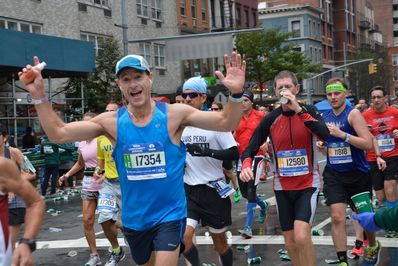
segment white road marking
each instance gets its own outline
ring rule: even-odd
[[[251,239],[244,239],[240,236],[234,236],[230,239],[228,239],[228,243],[234,245],[244,244],[261,245],[283,245],[284,241],[283,236],[279,235],[265,235],[261,236],[255,236]],[[63,249],[68,248],[72,249],[83,248],[88,248],[87,240],[79,238],[81,239],[64,240],[46,241],[37,241],[37,249]],[[332,236],[312,236],[313,243],[317,246],[333,246]],[[393,247],[398,248],[398,242],[396,238],[376,237],[381,242],[383,247]],[[198,245],[212,245],[213,243],[211,237],[201,236],[197,236],[196,239]],[[109,241],[105,238],[96,239],[97,247],[109,247],[110,245]],[[347,237],[347,243],[355,243],[355,237]],[[126,246],[123,238],[118,238],[119,245]],[[347,245],[351,246],[350,244]]]
[[[315,226],[312,227],[313,230],[318,230],[322,228],[328,224],[331,223],[331,217],[330,217],[326,219],[320,223]]]

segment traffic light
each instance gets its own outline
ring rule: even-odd
[[[369,74],[373,74],[377,73],[377,64],[373,63],[370,63],[368,66],[368,68]]]

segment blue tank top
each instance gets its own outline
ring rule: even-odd
[[[365,157],[365,152],[358,148],[345,142],[341,139],[330,135],[328,139],[327,166],[333,169],[338,172],[345,172],[356,169],[366,173],[369,171],[369,166],[367,161]],[[322,115],[326,124],[332,124],[338,127],[344,132],[352,135],[357,136],[356,132],[354,130],[351,126],[348,121],[348,115],[354,109],[350,106],[346,105],[345,109],[337,117],[333,112],[333,110],[329,110]]]
[[[182,219],[186,217],[186,201],[183,183],[184,166],[186,155],[186,149],[183,143],[179,146],[173,144],[168,133],[167,124],[167,117],[168,107],[165,103],[157,104],[151,122],[145,126],[141,127],[135,126],[124,106],[117,111],[117,139],[113,155],[119,175],[123,207],[121,217],[123,226],[134,230],[141,231],[151,228],[161,223]]]

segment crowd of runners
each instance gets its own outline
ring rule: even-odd
[[[246,64],[239,53],[224,56],[225,72],[216,71],[217,78],[230,92],[227,104],[211,103],[211,111],[204,107],[207,100],[207,81],[200,76],[188,79],[181,88],[175,105],[151,100],[152,73],[148,64],[142,56],[128,55],[119,60],[115,68],[116,82],[126,102],[122,107],[111,101],[102,114],[87,113],[81,122],[64,123],[53,110],[46,95],[40,70],[28,64],[18,75],[33,72],[34,80],[25,85],[32,97],[43,129],[52,143],[65,144],[79,141],[77,162],[59,176],[59,185],[84,168],[81,192],[84,232],[90,251],[85,266],[98,265],[103,263],[97,251],[94,231],[95,211],[99,212],[98,220],[112,248],[105,265],[116,265],[126,257],[117,240],[119,230],[123,233],[133,259],[139,265],[177,265],[180,254],[185,257],[186,263],[195,266],[201,265],[201,257],[195,244],[195,230],[198,225],[207,227],[222,266],[233,265],[233,251],[227,242],[226,231],[232,223],[230,195],[236,203],[243,197],[247,202],[247,214],[239,232],[246,239],[254,237],[252,231],[257,204],[259,208],[257,220],[262,224],[266,220],[269,203],[260,198],[256,190],[260,181],[273,171],[272,183],[279,220],[287,251],[293,265],[307,266],[316,265],[316,253],[311,237],[311,227],[316,212],[319,194],[323,190],[330,212],[333,241],[339,266],[348,265],[348,252],[363,257],[363,265],[378,265],[381,247],[373,232],[382,229],[397,231],[398,201],[397,183],[398,175],[398,109],[388,105],[386,89],[378,85],[369,91],[371,108],[356,108],[346,104],[349,88],[342,78],[332,78],[325,85],[325,93],[330,106],[329,110],[321,113],[313,105],[303,104],[296,97],[301,89],[295,74],[289,71],[281,71],[274,77],[274,93],[282,98],[280,106],[269,112],[254,110],[254,94],[244,90]],[[28,167],[24,157],[18,149],[6,146],[3,133],[0,139],[0,177],[0,265],[11,265],[11,259],[18,265],[33,265],[31,253],[35,250],[35,239],[43,218],[44,203],[29,181],[35,178],[35,170]],[[353,250],[347,251],[346,216],[347,206],[355,213],[356,242]],[[374,193],[382,208],[376,214],[370,210],[364,211],[356,199],[360,195],[364,195],[367,204]],[[324,153],[327,161],[324,171],[320,173],[318,163],[320,153]],[[50,173],[41,185],[42,195],[46,194]],[[23,237],[18,240],[19,225],[25,222]],[[40,64],[39,58],[34,57],[34,65]],[[52,183],[51,192],[56,188]]]

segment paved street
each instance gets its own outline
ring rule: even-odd
[[[83,231],[81,212],[81,203],[80,194],[76,194],[67,200],[62,199],[57,201],[46,199],[47,209],[61,210],[62,212],[55,216],[51,213],[46,213],[44,223],[38,236],[38,249],[34,254],[36,265],[84,265],[89,253]],[[259,184],[259,193],[271,202],[268,219],[265,225],[261,225],[255,222],[254,227],[255,238],[248,240],[244,240],[238,234],[238,230],[244,223],[245,212],[246,208],[243,200],[233,206],[233,225],[230,229],[232,236],[230,242],[233,248],[235,265],[247,265],[248,252],[237,250],[237,246],[250,245],[250,251],[263,258],[261,265],[290,265],[290,262],[282,261],[279,257],[277,251],[283,247],[283,240],[276,213],[271,185],[272,180]],[[328,265],[324,259],[336,259],[330,235],[330,221],[327,208],[322,205],[320,198],[313,228],[324,230],[324,236],[314,236],[313,239],[316,246],[318,265]],[[398,239],[390,239],[384,238],[384,232],[378,232],[383,245],[381,265],[398,266]],[[210,238],[205,236],[206,230],[200,227],[197,231],[197,240],[202,262],[219,264],[218,258],[212,247]],[[103,263],[105,262],[109,245],[99,225],[96,225],[97,243]],[[126,258],[120,265],[134,265],[128,250]],[[347,226],[350,236],[354,236],[353,227],[348,219]],[[362,265],[361,260],[352,260],[350,265]],[[68,256],[69,251],[77,251],[77,256]],[[122,234],[120,234],[119,242],[125,246]],[[352,245],[355,238],[349,237],[348,244]],[[63,230],[53,233],[54,228]],[[181,258],[179,265],[185,265]]]

